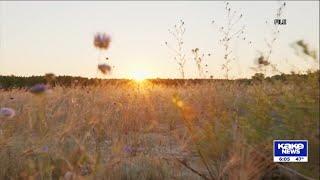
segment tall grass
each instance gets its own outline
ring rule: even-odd
[[[232,179],[310,179],[319,177],[319,71],[309,72],[305,75],[293,74],[289,76],[280,75],[279,79],[273,78],[265,79],[268,67],[275,71],[276,67],[270,60],[273,49],[273,45],[278,38],[279,30],[277,26],[272,32],[271,40],[267,42],[267,48],[258,59],[257,73],[251,81],[229,80],[232,62],[238,62],[233,53],[233,45],[236,40],[246,40],[245,26],[242,22],[243,15],[232,9],[227,1],[224,8],[227,16],[226,24],[218,27],[222,35],[220,42],[224,50],[223,64],[222,69],[227,80],[217,81],[202,81],[198,83],[187,83],[192,80],[180,80],[173,84],[155,83],[157,80],[135,82],[130,80],[120,81],[114,80],[110,83],[104,83],[96,79],[91,82],[73,83],[71,77],[64,80],[69,87],[59,86],[53,74],[46,74],[45,81],[55,87],[44,94],[44,84],[32,94],[25,89],[0,89],[0,107],[11,107],[4,110],[17,110],[10,115],[0,116],[0,179],[209,179],[213,180]],[[272,143],[273,139],[309,139],[309,163],[277,164],[272,162]],[[182,78],[185,78],[185,64],[187,60],[183,41],[185,30],[184,21],[180,20],[169,32],[173,35],[175,48],[166,43],[173,53]],[[207,71],[203,61],[205,56],[196,48],[191,51],[200,77],[205,78]],[[306,43],[298,41],[297,45],[302,48],[304,53],[316,60],[315,51],[310,49]],[[111,66],[104,64],[97,66],[104,75],[111,70]],[[21,87],[23,83],[13,86],[8,77],[3,77],[6,87]],[[98,37],[98,48],[108,49],[109,37],[102,45]],[[285,4],[281,4],[275,17],[280,18]]]
[[[259,81],[249,84],[235,81],[211,82],[175,86],[156,84],[147,81],[140,83],[133,82],[93,87],[84,87],[76,86],[71,88],[55,87],[51,93],[36,95],[20,90],[0,91],[0,105],[16,109],[16,116],[10,119],[1,118],[0,151],[0,179],[56,179],[60,178],[71,179],[205,179],[259,179],[271,173],[277,165],[272,162],[272,139],[309,139],[309,163],[286,164],[289,169],[298,174],[317,178],[319,169],[319,128],[319,72],[304,77],[294,76],[285,80]]]

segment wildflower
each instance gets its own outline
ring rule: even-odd
[[[8,108],[4,107],[5,108],[1,108],[0,111],[0,117],[2,117],[11,118],[15,116],[15,112],[12,108]]]
[[[129,154],[133,153],[133,148],[129,146],[125,146],[123,150],[125,150],[123,151]]]
[[[34,86],[30,88],[30,92],[34,94],[40,94],[46,92],[48,89],[47,85],[43,84],[38,84],[34,85]]]
[[[49,151],[49,147],[47,146],[43,146],[41,149],[42,152],[48,152]]]
[[[111,70],[111,66],[110,66],[106,64],[100,64],[99,63],[98,68],[103,74],[108,74]]]
[[[108,34],[102,33],[97,33],[94,37],[94,46],[100,49],[106,49],[104,50],[108,49],[108,48],[110,44],[111,40],[110,36],[106,35]]]

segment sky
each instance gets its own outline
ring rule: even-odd
[[[89,77],[100,77],[97,73],[97,64],[105,62],[104,57],[109,57],[108,63],[114,67],[109,78],[131,78],[139,74],[145,75],[149,78],[177,78],[181,77],[176,63],[173,58],[175,54],[164,44],[165,40],[170,44],[174,43],[173,38],[168,31],[181,19],[185,21],[184,51],[187,57],[185,70],[187,78],[198,78],[196,65],[192,57],[191,49],[199,48],[200,52],[213,54],[203,59],[203,63],[208,65],[207,77],[211,75],[215,78],[223,78],[224,73],[221,69],[223,62],[223,49],[219,41],[222,37],[218,28],[226,22],[225,16],[224,1],[218,1],[88,1],[0,1],[0,75],[17,75],[21,76],[42,75],[46,73],[53,73],[57,75],[67,75]],[[288,1],[282,17],[287,20],[287,25],[280,26],[279,38],[275,43],[270,61],[275,64],[283,72],[289,72],[293,70],[305,70],[315,65],[310,59],[300,58],[289,45],[298,40],[303,39],[318,51],[319,47],[319,1]],[[239,25],[244,24],[246,28],[245,35],[252,42],[251,46],[243,40],[235,40],[232,44],[233,55],[237,58],[231,65],[230,77],[250,77],[255,73],[251,68],[260,51],[266,51],[265,38],[270,38],[271,34],[265,21],[273,22],[276,10],[280,3],[279,1],[230,1],[231,8],[244,15]],[[93,46],[93,38],[96,32],[105,32],[111,36],[112,40],[109,50],[101,52]],[[210,24],[212,20],[216,20],[214,24]]]

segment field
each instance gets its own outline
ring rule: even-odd
[[[0,106],[14,108],[16,115],[11,118],[0,117],[0,179],[276,179],[315,178],[319,177],[319,72],[304,75],[287,75],[286,79],[254,80],[249,83],[238,81],[209,81],[191,84],[188,80],[177,84],[154,83],[147,80],[105,85],[91,85],[87,86],[73,85],[66,87],[57,85],[44,93],[40,94],[32,94],[25,88],[0,89]],[[272,143],[273,139],[309,139],[309,163],[294,163],[276,164],[272,162]]]

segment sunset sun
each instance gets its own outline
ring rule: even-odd
[[[143,81],[148,78],[148,74],[146,72],[140,71],[138,72],[136,72],[132,73],[132,79],[136,81]]]

